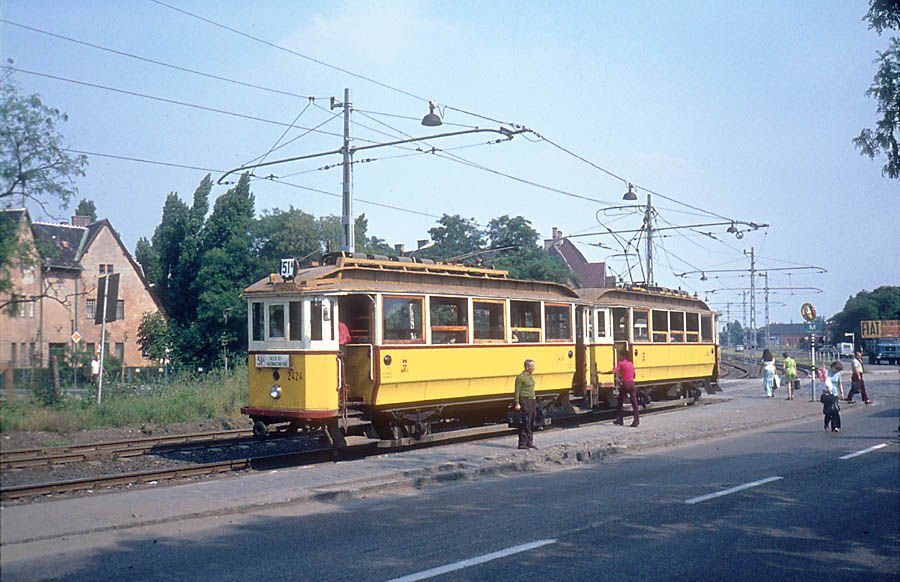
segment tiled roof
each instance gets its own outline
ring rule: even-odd
[[[48,265],[51,267],[69,269],[81,269],[80,259],[82,244],[87,228],[81,227],[76,227],[64,224],[55,224],[35,222],[32,227],[39,249]]]
[[[560,257],[567,265],[573,271],[580,277],[582,287],[607,287],[606,267],[604,262],[593,263],[588,262],[582,253],[567,239],[545,241],[545,247],[547,251]]]

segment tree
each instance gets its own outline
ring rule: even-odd
[[[874,129],[864,128],[852,142],[861,153],[871,158],[883,153],[887,159],[882,171],[883,175],[896,179],[900,178],[900,145],[897,138],[900,133],[900,38],[892,36],[888,49],[883,52],[878,52],[878,57],[875,61],[879,66],[870,88],[866,92],[867,96],[875,98],[878,104],[877,112],[882,118],[877,121]],[[900,30],[900,4],[895,0],[870,0],[870,8],[864,19],[869,21],[869,29],[875,29],[879,35],[886,29]]]
[[[302,259],[316,254],[321,251],[318,225],[315,217],[291,206],[286,212],[276,208],[271,211],[264,211],[259,219],[253,224],[253,246],[259,262],[256,271],[256,278],[262,277],[278,268],[281,258],[291,258]]]
[[[96,222],[97,218],[97,213],[95,204],[92,200],[82,199],[76,208],[75,213],[76,216],[82,216],[90,218],[90,222]]]
[[[66,207],[77,191],[74,179],[84,175],[88,157],[84,155],[70,153],[64,145],[63,138],[57,131],[57,125],[68,120],[66,114],[44,104],[39,95],[22,96],[12,79],[12,73],[7,69],[0,80],[0,127],[4,128],[0,134],[0,204],[7,206],[15,204],[25,207],[28,202],[34,203],[47,212],[49,203],[55,199],[62,207]]]
[[[150,281],[155,284],[158,297],[167,312],[177,320],[176,310],[172,309],[177,307],[176,302],[170,299],[169,287],[178,267],[181,256],[181,251],[187,229],[189,211],[186,205],[175,192],[170,192],[164,204],[161,221],[156,228],[152,237],[152,246],[159,267],[154,270],[155,278]]]
[[[831,318],[830,325],[833,343],[845,341],[843,333],[854,333],[859,340],[860,322],[864,320],[875,320],[900,319],[900,286],[883,286],[871,291],[861,291],[846,302],[843,310]]]
[[[159,312],[145,313],[138,328],[138,342],[141,347],[144,354],[148,357],[160,361],[166,359],[171,341],[168,323],[165,317]]]
[[[217,359],[223,348],[231,352],[245,349],[247,340],[246,323],[246,305],[239,295],[243,289],[253,282],[255,263],[253,252],[254,197],[251,192],[249,175],[244,174],[235,186],[217,199],[212,212],[202,232],[199,260],[199,268],[192,289],[197,298],[196,313],[188,327],[182,323],[179,348],[183,355],[190,355],[195,362],[212,363]]]
[[[444,215],[438,221],[439,225],[428,230],[434,244],[425,254],[432,258],[447,260],[466,255],[483,249],[485,242],[484,235],[473,218],[465,219],[458,215]]]
[[[141,265],[145,278],[155,287],[160,278],[160,263],[158,254],[150,242],[146,237],[141,237],[136,244],[135,253],[135,260]]]

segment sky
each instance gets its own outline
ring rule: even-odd
[[[343,110],[329,105],[350,89],[352,145],[359,146],[476,128],[523,127],[532,130],[496,144],[497,133],[474,133],[358,152],[353,167],[353,211],[367,215],[369,233],[411,250],[444,213],[472,219],[482,226],[503,215],[525,217],[545,239],[557,228],[570,238],[590,261],[604,261],[622,280],[644,281],[645,246],[628,246],[632,235],[607,233],[640,229],[649,194],[656,217],[652,263],[655,284],[695,293],[728,318],[745,322],[752,254],[756,271],[757,325],[765,324],[767,278],[770,322],[800,322],[800,305],[810,301],[826,319],[841,310],[849,296],[884,285],[900,285],[900,182],[882,176],[883,159],[860,156],[851,139],[877,121],[876,103],[865,95],[890,36],[867,29],[865,0],[719,2],[684,0],[642,2],[434,1],[341,1],[131,0],[125,1],[3,0],[0,4],[0,55],[14,61],[14,78],[25,94],[35,93],[70,117],[59,129],[70,149],[90,153],[86,175],[77,180],[77,202],[48,216],[30,207],[33,219],[55,221],[70,217],[79,199],[94,201],[100,217],[109,219],[131,251],[158,226],[167,193],[176,192],[187,202],[207,172],[217,181],[227,171],[264,157],[268,161],[332,151],[342,146]],[[258,169],[251,186],[258,214],[294,207],[317,216],[341,215],[341,156],[325,155]],[[419,125],[432,100],[445,120],[440,128]],[[622,201],[629,182],[634,185],[638,202]],[[736,220],[742,239],[725,231]],[[226,192],[228,184],[214,186],[212,198]]]

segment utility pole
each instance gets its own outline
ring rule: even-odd
[[[751,340],[751,346],[754,351],[757,347],[756,318],[756,308],[755,285],[756,268],[755,267],[755,251],[753,247],[751,247],[749,255],[751,259],[750,276],[750,316]],[[747,255],[746,250],[743,254]]]
[[[743,342],[745,346],[750,346],[750,342],[748,340],[748,333],[747,304],[747,291],[742,291],[742,301],[743,311],[742,315],[743,329],[743,334],[744,338]]]
[[[653,266],[652,243],[652,235],[653,231],[652,218],[652,213],[651,196],[648,192],[647,199],[647,204],[645,212],[644,222],[647,230],[646,246],[647,262],[647,283],[648,287],[652,287],[654,282],[653,279]]]
[[[763,272],[765,283],[765,290],[764,294],[765,302],[765,332],[764,347],[769,347],[768,344],[770,335],[770,331],[769,327],[770,323],[769,312],[769,295],[768,272]]]
[[[343,239],[342,251],[350,253],[355,252],[355,225],[352,210],[352,175],[351,170],[352,162],[350,124],[352,105],[350,98],[350,88],[344,88],[344,101],[340,103],[331,98],[331,110],[342,106],[344,113],[344,129],[342,153],[343,159],[342,198],[342,220]]]

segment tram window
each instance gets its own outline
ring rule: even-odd
[[[310,315],[311,329],[310,340],[316,341],[320,341],[324,338],[322,336],[323,328],[322,324],[323,306],[323,301],[317,299],[310,302]]]
[[[253,302],[251,310],[251,332],[253,341],[264,341],[264,304],[260,302]]]
[[[282,304],[270,304],[268,307],[268,339],[284,339],[285,335],[285,306]]]
[[[561,305],[548,305],[545,305],[545,322],[546,336],[548,341],[572,341],[571,314],[571,310],[569,306]]]
[[[684,334],[684,312],[674,312],[670,312],[670,342],[674,342],[681,343],[685,341]]]
[[[606,337],[606,312],[601,310],[596,310],[596,337],[601,338]]]
[[[661,310],[652,310],[652,334],[653,342],[660,343],[668,343],[669,320],[667,311]]]
[[[541,342],[540,318],[540,303],[536,302],[518,301],[510,301],[510,311],[511,327],[512,333],[511,338],[511,342],[533,343]]]
[[[613,308],[612,312],[613,324],[613,336],[615,342],[626,341],[630,340],[628,331],[629,319],[628,309],[622,308]]]
[[[700,327],[699,320],[699,314],[695,313],[686,313],[686,341],[690,343],[695,343],[699,342]]]
[[[474,336],[476,341],[502,341],[504,338],[504,302],[498,302],[474,301],[473,304]]]
[[[383,321],[384,339],[386,343],[420,343],[424,341],[423,334],[423,322],[422,318],[423,308],[423,298],[415,297],[383,297]]]
[[[701,341],[706,342],[713,342],[713,329],[712,316],[708,315],[702,315],[701,318]]]
[[[648,322],[649,312],[645,310],[633,310],[633,327],[634,341],[649,341],[649,331]]]
[[[468,329],[467,315],[468,317],[467,299],[463,298],[431,297],[430,302],[430,310],[431,340],[433,344],[446,344],[467,343]]]
[[[289,304],[289,339],[293,341],[300,341],[302,338],[303,325],[302,314],[302,302],[298,301],[291,301]]]

